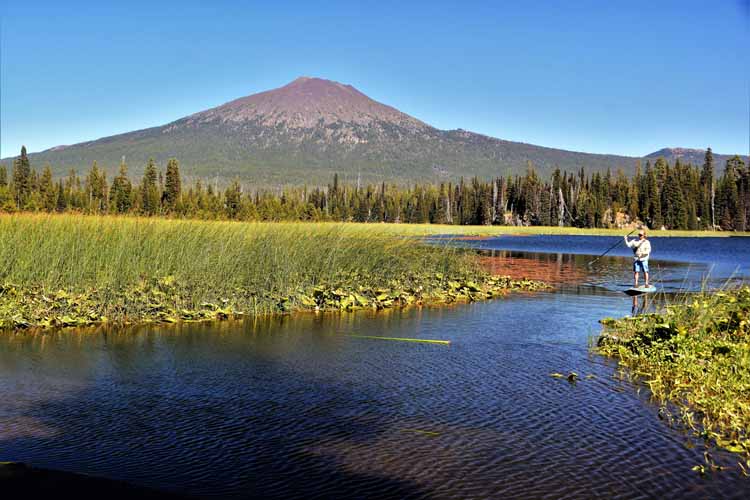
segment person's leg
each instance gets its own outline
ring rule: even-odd
[[[641,264],[642,269],[644,273],[645,279],[645,286],[648,287],[649,285],[649,273],[648,260],[644,260]]]
[[[638,287],[639,275],[639,271],[638,267],[639,261],[634,261],[633,265],[634,281],[634,287]]]

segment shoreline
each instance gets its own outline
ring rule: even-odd
[[[240,226],[304,228],[315,227],[328,229],[337,227],[356,230],[372,231],[385,236],[444,236],[448,238],[475,240],[499,236],[559,235],[564,236],[623,236],[635,228],[630,227],[616,228],[582,228],[570,226],[519,226],[497,225],[471,225],[415,223],[318,221],[245,221],[225,219],[207,219],[177,218],[165,216],[155,216],[149,217],[138,215],[68,213],[61,214],[40,212],[41,213],[22,212],[16,213],[0,212],[0,223],[4,219],[24,218],[57,219],[73,218],[80,219],[98,219],[147,223],[152,222],[164,222],[204,224],[230,224]],[[750,238],[750,232],[697,230],[673,230],[647,229],[649,238],[670,237],[688,237],[695,238],[708,237],[725,238],[729,237]]]
[[[173,277],[146,280],[134,287],[118,291],[93,289],[80,293],[63,290],[54,291],[40,287],[25,287],[7,284],[0,286],[0,333],[27,330],[43,331],[103,326],[123,327],[145,325],[216,321],[304,313],[345,312],[402,308],[413,305],[432,307],[502,298],[513,291],[532,292],[551,288],[548,284],[538,281],[485,274],[451,278],[440,275],[428,279],[414,280],[418,285],[388,288],[367,288],[351,286],[320,286],[285,298],[268,293],[259,295],[252,290],[212,303],[204,302],[193,308],[187,308],[190,301]]]

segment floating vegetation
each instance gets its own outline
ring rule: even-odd
[[[656,400],[661,402],[659,417],[682,426],[708,442],[726,450],[744,456],[745,464],[739,463],[743,473],[750,464],[750,287],[746,286],[737,290],[695,296],[692,300],[684,304],[668,306],[663,312],[620,319],[606,319],[601,321],[605,328],[596,350],[602,354],[618,358],[621,364],[628,368],[630,377],[646,382]],[[696,466],[695,470],[703,474],[708,470],[722,470],[707,458],[708,467]],[[674,416],[667,409],[666,402],[676,410]]]
[[[572,384],[574,384],[580,379],[579,375],[575,372],[570,371],[567,376],[557,372],[551,373],[550,374],[551,377],[561,379],[565,379]],[[585,377],[588,379],[593,378],[592,374]]]
[[[120,289],[101,287],[78,293],[66,289],[51,290],[40,286],[0,285],[0,329],[80,327],[110,322],[121,324],[154,322],[165,323],[230,319],[250,315],[310,311],[350,311],[367,308],[376,310],[413,305],[478,301],[500,296],[513,289],[535,290],[543,285],[535,282],[512,280],[504,277],[480,276],[467,283],[448,280],[442,288],[435,277],[410,277],[409,283],[423,282],[420,286],[404,286],[402,282],[393,282],[391,287],[368,287],[364,285],[345,285],[339,282],[330,286],[320,285],[285,296],[274,293],[239,289],[216,301],[195,303],[189,288],[180,284],[173,276],[158,279],[144,280],[133,286]],[[351,335],[352,337],[445,344],[450,341]]]

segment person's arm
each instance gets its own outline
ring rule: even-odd
[[[628,240],[627,236],[624,236],[624,240],[627,247],[628,246],[629,248],[633,248],[635,241]]]

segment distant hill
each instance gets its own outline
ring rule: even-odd
[[[140,175],[149,156],[163,166],[168,158],[177,157],[185,178],[240,179],[266,185],[325,184],[337,171],[344,180],[354,181],[358,176],[364,182],[394,181],[398,182],[455,180],[462,176],[488,177],[525,171],[531,161],[542,176],[547,176],[556,166],[570,171],[584,167],[589,171],[623,168],[628,174],[633,171],[637,158],[622,156],[575,152],[498,139],[464,130],[439,130],[394,108],[373,100],[351,86],[318,78],[301,77],[283,87],[241,98],[217,107],[191,115],[168,124],[68,146],[60,146],[28,155],[37,170],[49,162],[56,176],[66,175],[70,169],[87,171],[95,159],[112,177],[124,155],[132,177]]]
[[[664,159],[673,164],[678,158],[683,163],[689,163],[698,166],[704,165],[706,149],[676,148],[664,148],[646,156],[645,158],[652,161],[660,157]],[[714,160],[714,167],[717,174],[723,169],[727,160],[736,155],[720,154],[712,151]],[[747,165],[749,157],[740,155]]]

